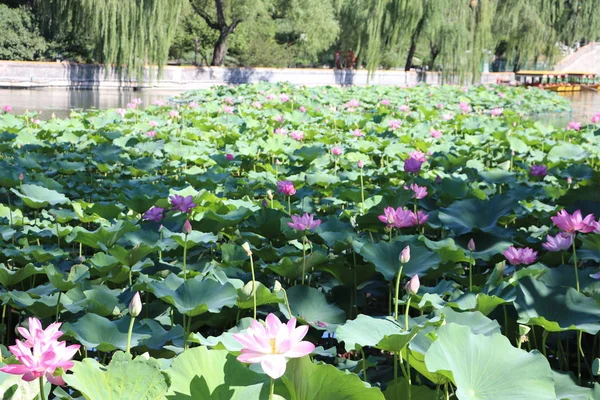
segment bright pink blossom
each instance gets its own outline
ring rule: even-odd
[[[467,113],[471,111],[472,109],[472,107],[466,102],[460,102],[459,104],[459,108],[465,113]]]
[[[233,334],[234,339],[244,346],[241,354],[237,358],[240,362],[253,364],[260,363],[263,371],[273,379],[278,379],[285,373],[287,360],[291,358],[297,358],[305,356],[313,352],[315,347],[311,342],[301,340],[307,335],[309,327],[305,325],[296,328],[296,319],[293,318],[285,325],[272,313],[267,316],[265,326],[255,320],[251,320],[251,326],[243,333]]]
[[[354,137],[360,137],[364,136],[364,133],[359,129],[354,129],[352,133]]]
[[[516,249],[514,246],[510,246],[503,254],[511,265],[530,265],[536,261],[537,252],[532,249],[527,247],[526,248]]]
[[[281,128],[276,128],[274,132],[275,134],[286,135],[287,135],[288,131],[286,128],[280,127]]]
[[[289,95],[285,94],[281,94],[280,97],[280,101],[284,103],[288,102],[290,99]]]
[[[252,107],[259,109],[262,109],[262,105],[259,101],[255,101],[251,103]]]
[[[416,273],[407,283],[405,287],[406,292],[410,295],[416,295],[420,287],[420,282],[419,277]]]
[[[423,186],[420,186],[414,183],[409,187],[414,193],[414,197],[417,199],[422,199],[426,197],[427,195],[427,187]],[[405,189],[408,189],[408,187],[405,186]]]
[[[355,99],[351,99],[351,100],[347,102],[344,106],[346,108],[356,108],[360,106],[360,104],[359,100]]]
[[[424,225],[428,220],[429,215],[420,210],[418,210],[416,214],[412,211],[408,211],[410,212],[410,225],[408,226],[415,226]]]
[[[302,216],[296,215],[291,215],[292,222],[287,223],[290,228],[301,231],[312,230],[316,228],[321,224],[321,220],[315,220],[313,214],[304,213]]]
[[[436,139],[442,138],[441,137],[443,133],[441,131],[433,129],[431,129],[430,132],[431,137],[432,137]]]
[[[554,237],[547,235],[547,242],[542,244],[543,247],[549,251],[554,252],[563,251],[568,249],[572,246],[573,236],[567,233],[560,233]]]
[[[293,131],[290,133],[290,137],[295,140],[300,141],[302,141],[304,138],[304,132],[302,131]]]
[[[9,105],[5,105],[3,108],[3,110],[7,113],[11,112],[12,111],[12,107]]]
[[[400,120],[390,120],[388,124],[389,128],[389,129],[394,130],[399,129],[402,125],[402,121]]]
[[[591,122],[594,124],[600,123],[600,113],[599,113],[595,115],[591,118]]]
[[[29,382],[45,376],[50,383],[57,385],[64,385],[65,383],[61,375],[55,375],[55,371],[58,369],[65,371],[73,367],[74,363],[70,360],[79,349],[81,345],[76,345],[66,346],[66,342],[60,342],[57,340],[63,333],[59,331],[60,323],[53,323],[43,330],[41,323],[37,318],[29,318],[29,330],[19,327],[18,330],[26,340],[24,342],[20,340],[16,340],[15,345],[8,348],[21,364],[10,364],[1,368],[0,371],[11,374],[22,375],[22,379]]]
[[[300,106],[299,109],[300,112],[305,113],[306,113],[307,110],[305,106]]]
[[[410,107],[407,105],[400,105],[398,108],[399,111],[404,112],[410,112]]]
[[[152,130],[147,132],[144,134],[148,137],[152,138],[156,137],[156,131]]]
[[[336,156],[340,156],[343,152],[342,148],[336,146],[331,149],[331,153]]]
[[[170,117],[173,119],[178,119],[180,117],[180,113],[176,110],[171,110],[169,113]]]
[[[118,108],[115,110],[117,114],[121,116],[121,118],[124,118],[126,113],[126,110],[122,108]]]
[[[157,127],[158,126],[158,122],[157,121],[151,120],[150,122],[149,120],[149,125],[153,127]]]
[[[223,112],[227,114],[233,114],[234,112],[234,108],[231,106],[223,106],[222,109]]]
[[[572,121],[567,125],[567,129],[569,130],[573,130],[578,131],[581,129],[581,124],[580,122]]]
[[[572,215],[563,209],[555,216],[551,217],[551,219],[558,228],[565,232],[572,233],[578,232],[587,233],[594,231],[594,214],[589,214],[584,218],[582,217],[581,210],[576,210]]]
[[[491,109],[491,115],[494,116],[501,116],[503,113],[503,109],[498,107]]]
[[[548,169],[547,166],[542,165],[532,164],[530,168],[530,175],[534,177],[545,177],[547,174]]]
[[[380,101],[380,104],[386,106],[390,104],[390,100],[388,99],[384,99]]]
[[[296,192],[296,190],[293,184],[293,182],[289,181],[279,181],[277,184],[277,190],[281,193],[285,195],[290,196],[294,195]]]

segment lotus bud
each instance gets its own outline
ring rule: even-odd
[[[416,295],[420,287],[420,282],[419,277],[416,273],[407,283],[405,287],[405,289],[409,295]]]
[[[266,193],[269,200],[273,200],[273,193],[271,189],[268,189]]]
[[[531,329],[531,327],[525,325],[519,324],[519,334],[522,336],[527,336]]]
[[[567,182],[570,186],[572,183],[572,178],[570,177],[567,178]]]
[[[19,180],[22,181],[24,180],[24,175],[25,174],[21,173],[19,175]]]
[[[146,352],[142,354],[138,357],[141,357],[145,359],[145,360],[149,360],[150,358],[150,356],[148,352]]]
[[[186,220],[183,226],[183,230],[182,228],[183,233],[187,235],[191,233],[192,232],[192,228],[191,224],[189,220]]]
[[[473,239],[471,238],[468,243],[468,250],[472,252],[475,250],[475,243]]]
[[[282,286],[280,282],[277,280],[276,279],[274,284],[273,291],[274,292],[278,292],[282,290]]]
[[[248,256],[251,256],[253,254],[251,248],[250,249],[250,244],[248,242],[244,242],[246,243],[242,244],[242,247]]]
[[[364,166],[364,162],[361,160],[360,159],[357,163],[359,169],[360,168],[362,169]]]
[[[405,264],[409,262],[410,260],[410,246],[406,246],[402,251],[400,255],[399,259],[402,264]]]
[[[141,313],[142,307],[141,299],[139,293],[140,292],[136,292],[131,301],[129,305],[129,313],[133,318],[137,317]]]

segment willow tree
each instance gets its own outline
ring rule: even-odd
[[[160,71],[167,61],[169,48],[174,36],[182,7],[186,0],[37,0],[36,6],[40,13],[44,27],[48,33],[73,32],[88,32],[93,39],[97,57],[108,66],[113,65],[123,69],[133,77],[143,77],[143,69],[146,64],[157,65]]]

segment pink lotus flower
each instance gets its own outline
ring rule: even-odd
[[[159,207],[153,206],[153,207],[146,211],[142,216],[144,220],[146,220],[156,222],[160,222],[163,218],[164,209]]]
[[[281,128],[276,128],[274,133],[277,134],[283,135],[287,135],[288,131],[286,128],[279,127]]]
[[[402,125],[402,121],[398,120],[392,120],[388,122],[389,129],[394,130],[399,129]]]
[[[406,246],[401,252],[399,256],[399,261],[403,264],[409,263],[411,254],[410,251],[410,246]]]
[[[222,109],[223,112],[227,114],[233,114],[234,112],[234,108],[231,106],[223,106]]]
[[[286,94],[281,94],[280,97],[280,101],[284,103],[288,102],[290,99],[290,97]]]
[[[384,99],[380,101],[380,104],[386,106],[390,104],[390,100],[388,99]]]
[[[388,229],[393,227],[395,223],[396,215],[396,210],[392,207],[386,207],[384,210],[384,214],[378,216],[378,218],[381,222],[386,223]]]
[[[279,181],[277,184],[277,190],[281,193],[285,195],[290,196],[294,195],[296,193],[296,189],[291,181]]]
[[[25,342],[16,339],[15,345],[8,348],[20,363],[7,365],[1,368],[0,371],[11,374],[22,375],[22,379],[29,382],[45,376],[50,383],[57,385],[64,385],[65,383],[61,375],[55,375],[56,369],[68,370],[73,367],[74,363],[70,360],[79,349],[81,345],[72,345],[67,347],[65,342],[60,342],[56,340],[64,334],[59,329],[61,323],[53,323],[43,330],[41,323],[37,318],[29,318],[29,330],[19,327],[18,330],[26,340]]]
[[[157,121],[151,120],[150,122],[149,120],[149,125],[153,127],[157,127],[158,126],[158,122]]]
[[[182,228],[182,232],[186,235],[188,235],[191,233],[193,229],[191,224],[189,220],[186,220]]]
[[[393,221],[393,227],[400,229],[408,227],[414,226],[415,224],[412,211],[399,207],[394,210]],[[383,211],[385,212],[392,207],[388,207]],[[380,215],[379,219],[383,221]]]
[[[414,197],[418,200],[425,198],[427,195],[427,187],[424,186],[420,186],[414,183],[410,185],[410,191],[411,189],[414,193]],[[409,188],[405,186],[405,190]]]
[[[469,251],[473,252],[475,249],[476,248],[474,240],[471,238],[468,243],[468,247],[467,245]]]
[[[364,133],[359,129],[354,129],[352,133],[354,137],[360,137],[364,136]]]
[[[491,115],[494,116],[501,116],[503,113],[503,109],[498,107],[495,108],[491,110]]]
[[[432,137],[436,139],[442,138],[441,137],[443,133],[441,131],[433,129],[431,129],[430,132],[431,137]]]
[[[446,121],[452,120],[455,117],[451,114],[443,114],[442,117],[443,120]]]
[[[416,295],[420,287],[420,282],[419,277],[416,273],[407,283],[405,287],[406,292],[410,295]]]
[[[149,131],[145,133],[146,136],[152,138],[156,137],[156,131],[152,130],[153,131]]]
[[[594,231],[594,214],[589,214],[583,219],[580,209],[576,210],[572,215],[563,209],[555,216],[551,217],[551,219],[558,228],[565,232],[570,233],[580,232],[587,233]]]
[[[171,110],[169,113],[170,117],[173,119],[178,119],[180,117],[180,113],[176,110]]]
[[[136,109],[138,105],[135,103],[127,103],[126,108],[129,109]]]
[[[184,197],[180,195],[176,194],[169,197],[169,199],[172,205],[174,210],[186,213],[190,212],[196,205],[193,201],[193,196],[191,195]]]
[[[568,131],[569,130],[573,130],[578,131],[581,129],[581,123],[575,121],[571,121],[567,126]]]
[[[273,100],[277,97],[273,94],[268,94],[265,96],[267,100]]]
[[[259,109],[262,109],[262,105],[259,101],[255,101],[251,103],[252,107]]]
[[[441,103],[438,103],[437,106],[438,109],[443,109],[444,107],[445,106]]]
[[[291,358],[297,358],[305,356],[313,352],[315,347],[311,342],[301,340],[307,335],[309,327],[305,325],[296,328],[296,319],[293,318],[285,325],[272,313],[267,316],[265,327],[256,320],[251,320],[251,326],[243,333],[233,334],[234,339],[244,346],[242,354],[237,357],[238,361],[251,364],[260,363],[263,371],[273,379],[278,379],[285,373],[287,360]]]
[[[460,102],[459,104],[459,108],[465,113],[471,112],[472,108],[468,103],[464,102]]]
[[[427,160],[424,153],[420,151],[417,150],[410,153],[409,152],[409,157],[423,163],[427,161]]]
[[[300,141],[302,141],[304,138],[304,132],[300,131],[293,131],[290,133],[290,137],[295,140]]]
[[[357,163],[358,168],[362,169],[363,168],[365,164],[364,161],[360,160]]]
[[[513,246],[510,246],[503,254],[511,265],[518,265],[522,264],[525,265],[529,265],[536,261],[537,252],[532,249],[527,247],[525,248],[517,249]]]
[[[199,107],[199,104],[195,102],[190,102],[188,105],[188,106],[190,109],[194,109]],[[162,105],[164,105],[163,103]]]
[[[428,220],[428,214],[420,210],[418,210],[416,214],[412,211],[409,211],[410,215],[410,225],[407,226],[415,226],[424,225]]]
[[[234,155],[230,153],[228,153],[227,155],[226,153],[226,157],[225,155],[226,160],[231,161],[234,159]]]
[[[281,123],[285,120],[284,119],[283,115],[278,115],[274,117],[274,120],[279,123]]]
[[[407,105],[400,105],[398,108],[399,111],[404,112],[410,112],[410,107]]]
[[[591,122],[594,124],[600,123],[600,113],[599,113],[595,115],[591,118]]]
[[[344,106],[346,108],[356,108],[360,106],[360,104],[359,100],[355,99],[351,99],[351,100],[347,102]]]
[[[233,105],[235,101],[232,97],[227,97],[223,100],[227,103],[231,105]]]
[[[502,92],[498,92],[498,96],[503,99],[507,96]]]
[[[166,102],[162,100],[158,99],[152,102],[152,105],[157,106],[165,106],[166,104]],[[191,103],[190,104],[191,106]]]
[[[532,164],[530,170],[530,175],[534,177],[546,177],[548,168],[546,166],[542,165]]]
[[[336,156],[340,156],[343,152],[342,148],[336,146],[331,149],[331,153]]]
[[[8,113],[12,111],[12,107],[9,105],[5,105],[3,108],[4,112]]]
[[[141,105],[143,102],[141,98],[134,98],[132,101],[132,103],[137,105]]]
[[[122,108],[117,108],[116,111],[117,114],[121,116],[121,118],[125,118],[126,110]]]
[[[542,244],[543,247],[549,251],[554,252],[563,251],[568,249],[572,246],[573,236],[567,233],[560,233],[554,237],[547,235],[547,242]]]
[[[300,106],[299,109],[300,112],[305,113],[306,113],[307,110],[306,107],[302,106]]]
[[[292,222],[287,223],[290,228],[294,229],[299,231],[312,230],[316,228],[321,224],[321,220],[314,220],[314,215],[312,214],[305,213],[301,216],[297,215],[291,215]]]

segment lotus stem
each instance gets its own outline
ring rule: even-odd
[[[303,236],[302,244],[303,250],[303,261],[302,276],[301,283],[303,286],[305,282],[306,268],[306,236]]]
[[[363,168],[360,168],[360,176],[361,196],[361,203],[360,212],[362,216],[364,213],[364,202],[365,204],[364,189],[363,170]]]
[[[397,275],[395,287],[395,300],[394,317],[395,321],[398,321],[398,313],[399,293],[399,289],[402,272],[403,268],[403,264],[401,264],[398,275]]]
[[[473,257],[473,253],[471,250],[470,254],[469,265],[469,292],[473,293],[473,274],[474,262]]]
[[[126,353],[130,354],[130,350],[131,340],[133,330],[135,319],[136,318],[132,316],[130,322],[128,332],[126,348]]]
[[[572,247],[575,273],[576,283],[576,289],[579,293],[580,291],[580,286],[578,272],[578,264],[576,250],[576,233],[573,234]]]
[[[290,309],[289,301],[288,299],[286,290],[282,288],[281,290],[282,290],[284,296],[284,300],[288,311],[289,317],[292,318],[291,307]]]
[[[542,351],[543,355],[547,358],[546,342],[549,335],[549,332],[546,330],[544,330],[542,334]]]
[[[412,298],[413,297],[409,295],[406,306],[405,315],[405,330],[408,331],[409,329],[409,315],[410,305]]]
[[[364,349],[361,346],[361,350],[360,348],[362,358],[363,374],[364,382],[366,382],[368,381],[367,374],[367,361],[365,357]]]
[[[44,388],[44,380],[43,376],[38,379],[39,383],[40,397],[41,400],[46,400],[46,398]]]
[[[288,196],[288,213],[291,217],[292,214],[291,213],[291,196]]]
[[[252,283],[253,303],[253,318],[256,319],[257,317],[257,303],[256,284],[254,266],[252,253],[250,256],[251,272],[252,276]]]
[[[186,279],[187,269],[187,244],[188,234],[185,234],[184,242],[183,259],[183,277],[184,281]]]
[[[60,290],[59,293],[56,306],[56,313],[55,322],[58,322],[59,318],[60,304],[61,304],[60,302],[62,293]]]
[[[269,398],[270,400],[274,400],[274,395],[275,381],[276,380],[272,379],[270,381],[270,393]]]

